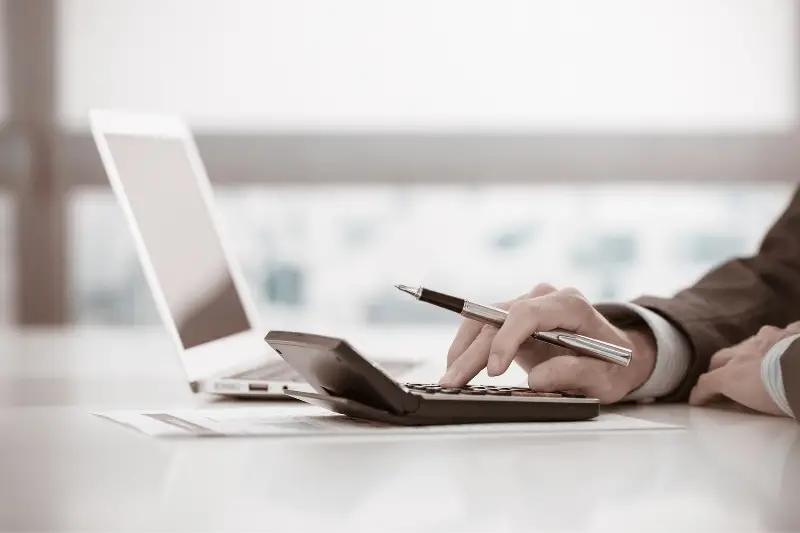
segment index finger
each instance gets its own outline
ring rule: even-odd
[[[726,365],[711,371],[700,376],[695,386],[690,393],[689,403],[692,405],[702,405],[721,395],[728,371],[730,367]]]
[[[514,303],[511,307],[507,318],[495,337],[488,365],[489,375],[500,375],[506,370],[513,360],[521,344],[537,331],[548,331],[561,328],[580,333],[585,333],[587,328],[596,329],[598,313],[581,294],[573,290],[562,290],[537,298]],[[598,332],[591,332],[596,336]]]
[[[447,358],[447,369],[473,344],[485,324],[472,319],[464,318],[448,351]],[[508,309],[510,302],[495,304],[494,306],[504,310]]]
[[[449,368],[470,346],[474,342],[484,325],[484,324],[473,319],[464,318],[448,351],[447,358],[447,367]],[[538,297],[555,291],[556,289],[550,285],[546,284],[539,284],[530,291],[510,301],[494,305],[494,306],[507,311],[513,303],[522,299]]]
[[[714,354],[710,358],[708,370],[714,370],[727,364],[737,357],[751,354],[761,341],[759,335],[754,335],[738,343],[720,350]]]

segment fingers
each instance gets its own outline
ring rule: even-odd
[[[477,375],[486,365],[487,360],[490,347],[498,330],[492,326],[484,325],[470,346],[464,352],[464,353],[453,362],[439,382],[440,385],[454,387],[459,387],[465,385]]]
[[[717,352],[711,357],[709,365],[709,370],[715,370],[722,367],[727,364],[738,355],[737,350],[733,348],[725,348]]]
[[[772,346],[789,334],[788,329],[782,329],[772,326],[763,326],[756,334],[735,345],[720,350],[711,357],[709,364],[709,370],[715,370],[726,365],[738,357],[763,357]]]
[[[736,345],[719,351],[712,356],[709,365],[709,371],[699,377],[697,383],[690,393],[689,401],[690,405],[703,405],[721,396],[725,396],[738,403],[763,412],[774,413],[777,407],[766,392],[761,381],[760,372],[761,359],[765,356],[769,349],[786,336],[795,334],[793,327],[800,333],[800,325],[792,324],[783,329],[768,325],[761,328],[757,334]]]
[[[764,357],[771,347],[782,339],[790,334],[787,329],[783,329],[768,325],[760,328],[757,334],[741,344],[742,348],[739,354],[743,356]]]
[[[556,292],[557,289],[551,285],[546,283],[541,283],[536,286],[530,291],[524,295],[514,300],[517,301],[526,298],[535,298],[543,296],[551,293]]]
[[[464,319],[448,351],[447,360],[447,367],[449,368],[455,360],[459,358],[472,343],[480,332],[484,324],[472,319]],[[557,290],[549,284],[539,284],[533,289],[509,302],[494,305],[506,311],[513,302],[528,298],[535,298]]]
[[[781,329],[774,326],[769,325],[765,325],[760,328],[757,334],[757,336],[764,338],[771,338],[782,333]]]
[[[786,335],[783,329],[778,328],[774,326],[763,326],[756,336],[760,341],[759,346],[762,356],[766,354],[766,351],[780,340]]]
[[[722,391],[726,381],[727,370],[732,367],[723,366],[717,369],[701,375],[697,383],[690,393],[689,403],[692,405],[702,405],[707,403],[722,395]]]
[[[485,325],[477,321],[469,319],[464,319],[461,324],[453,341],[448,351],[447,360],[447,365],[448,369],[465,351],[473,342]],[[507,308],[508,304],[500,304],[495,307]]]
[[[490,376],[499,375],[506,371],[513,360],[521,344],[527,340],[535,332],[563,328],[578,332],[586,329],[598,315],[589,302],[577,291],[572,288],[553,292],[539,298],[522,300],[512,303],[509,309],[508,317],[496,336],[491,348],[491,353],[488,363],[488,372]]]
[[[737,403],[760,412],[776,415],[781,415],[782,411],[767,392],[761,379],[760,369],[761,365],[760,359],[752,357],[741,357],[718,369],[702,375],[690,394],[689,403],[693,405],[703,405],[719,397],[725,397]]]

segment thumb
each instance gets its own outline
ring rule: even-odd
[[[554,392],[572,389],[583,390],[586,383],[586,361],[581,361],[578,356],[565,354],[553,357],[537,365],[529,372],[528,379],[529,387],[533,390],[541,392]]]
[[[570,355],[559,355],[541,363],[532,369],[528,376],[529,387],[534,391],[545,392],[560,392],[576,390],[585,395],[596,398],[603,404],[609,404],[620,400],[628,391],[625,387],[625,382],[616,380],[614,376],[618,374],[614,365],[597,359],[582,356]]]

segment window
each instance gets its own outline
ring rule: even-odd
[[[272,188],[258,187],[216,189],[216,199],[227,233],[266,324],[270,327],[452,327],[457,317],[406,298],[391,286],[396,283],[420,284],[487,302],[512,298],[540,281],[579,288],[592,300],[625,300],[643,293],[667,295],[692,282],[717,261],[755,251],[764,232],[789,201],[791,185],[739,185],[605,184],[593,186],[558,185],[548,186],[316,186]],[[109,192],[86,190],[75,196],[71,207],[75,316],[82,323],[158,323],[154,307],[120,211]]]
[[[16,255],[14,248],[14,215],[12,199],[9,194],[0,192],[0,325],[10,324],[13,320],[14,292],[13,293],[14,283],[13,261]]]
[[[512,297],[538,281],[581,287],[592,300],[626,299],[644,292],[669,295],[717,262],[755,249],[763,232],[786,203],[791,186],[765,183],[733,185],[725,181],[783,179],[796,175],[798,6],[793,0],[603,0],[478,0],[474,1],[310,0],[61,0],[58,4],[58,117],[69,141],[85,135],[87,109],[101,107],[177,112],[187,115],[216,188],[218,203],[256,302],[270,326],[308,327],[329,322],[352,326],[451,325],[457,318],[406,299],[391,287],[395,283],[422,283],[489,302]],[[158,323],[127,227],[111,194],[87,185],[107,182],[92,145],[90,151],[63,158],[65,179],[76,191],[71,200],[73,316],[82,323]],[[495,179],[528,184],[505,186]]]
[[[187,114],[198,128],[221,129],[316,130],[516,130],[552,132],[781,132],[794,126],[796,107],[796,3],[791,0],[607,0],[474,0],[405,0],[226,0],[62,0],[59,5],[60,116],[67,126],[84,127],[87,109],[94,106],[174,110]]]
[[[125,223],[119,206],[111,193],[88,190],[71,195],[69,241],[72,245],[69,255],[72,293],[70,300],[72,317],[79,323],[114,324],[153,324],[158,320],[150,293],[135,251],[131,234]]]

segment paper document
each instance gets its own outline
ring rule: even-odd
[[[405,427],[352,418],[330,412],[320,408],[305,406],[297,407],[249,406],[241,407],[178,409],[137,411],[125,410],[92,413],[155,437],[265,436],[282,437],[355,435],[420,435],[424,434],[451,435],[543,434],[547,433],[677,429],[679,426],[653,422],[616,414],[602,414],[595,420],[572,422],[473,424]]]

